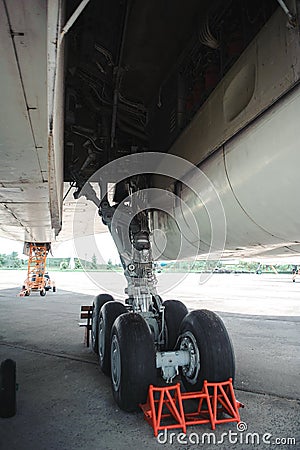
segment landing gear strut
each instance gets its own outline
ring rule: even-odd
[[[112,226],[116,205],[111,206],[106,198],[100,203],[99,212],[104,224],[108,226],[117,246],[128,285],[125,291],[128,296],[126,306],[117,302],[113,302],[111,297],[103,294],[96,298],[93,307],[92,334],[93,349],[99,353],[100,366],[104,373],[110,374],[114,399],[120,408],[129,411],[137,409],[140,403],[145,403],[149,384],[156,384],[157,369],[160,369],[162,378],[169,384],[180,372],[184,384],[187,390],[201,390],[204,379],[211,382],[222,381],[233,378],[235,370],[233,349],[225,327],[221,319],[212,312],[204,310],[188,311],[184,304],[177,300],[162,301],[156,290],[157,281],[154,271],[154,263],[151,250],[150,231],[147,210],[141,210],[134,214],[127,203],[126,207],[131,218],[127,238],[122,229],[122,223],[118,224],[119,228],[116,233]]]

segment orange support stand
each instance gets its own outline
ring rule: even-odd
[[[244,405],[236,400],[234,392],[231,377],[228,381],[217,383],[212,383],[204,382],[204,387],[208,392],[209,388],[213,388],[213,393],[210,397],[210,401],[212,409],[212,413],[211,420],[212,430],[214,430],[217,424],[231,422],[240,422],[240,417],[238,409]],[[224,418],[218,418],[218,413],[224,413],[230,417]]]
[[[181,393],[182,401],[193,400],[199,400],[198,406],[196,410],[197,411],[185,413],[186,425],[192,425],[210,423],[212,415],[213,414],[208,390],[206,387],[206,381],[204,381],[203,390],[196,392],[191,392]],[[190,405],[195,403],[193,402],[189,402]]]
[[[140,406],[144,413],[144,418],[152,427],[154,431],[154,435],[157,436],[159,430],[166,429],[182,428],[183,432],[186,433],[186,427],[184,414],[181,397],[180,385],[179,383],[175,385],[166,387],[155,387],[150,384],[148,395],[147,403]],[[155,400],[155,393],[160,393],[159,398]],[[170,419],[173,419],[174,421],[170,423]],[[169,413],[163,411],[167,409]],[[162,425],[162,420],[165,422]]]
[[[231,422],[240,422],[240,417],[238,409],[244,405],[236,400],[232,384],[231,377],[229,380],[217,383],[210,383],[205,380],[201,391],[181,393],[179,383],[175,385],[167,387],[155,387],[150,385],[146,404],[140,405],[144,413],[144,418],[152,427],[154,431],[154,435],[157,436],[159,430],[166,429],[182,428],[183,432],[186,433],[186,427],[192,425],[210,423],[212,430],[215,430],[216,424]],[[192,412],[184,412],[184,403],[189,400],[195,400],[199,400],[196,411]],[[155,393],[159,393],[159,397],[155,398]],[[222,418],[219,417],[222,412]],[[224,418],[224,414],[228,416]]]

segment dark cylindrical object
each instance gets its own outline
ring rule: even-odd
[[[150,249],[150,245],[149,234],[147,231],[138,231],[134,236],[133,242],[133,246],[139,251],[144,250],[148,250]]]
[[[7,359],[1,363],[0,374],[0,417],[4,418],[13,417],[16,413],[16,362],[10,359]]]

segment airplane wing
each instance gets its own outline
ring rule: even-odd
[[[0,235],[29,242],[52,242],[90,233],[86,222],[93,222],[93,233],[107,230],[99,219],[94,203],[86,199],[83,188],[90,180],[97,191],[102,182],[94,176],[109,164],[121,161],[106,172],[115,174],[105,181],[114,188],[113,201],[117,204],[133,191],[152,188],[168,192],[174,197],[165,212],[157,203],[149,206],[151,227],[162,231],[167,243],[163,244],[154,232],[153,245],[164,260],[178,255],[178,239],[185,250],[181,256],[223,251],[224,256],[250,256],[268,252],[279,255],[299,253],[300,215],[296,200],[299,161],[298,142],[298,119],[300,107],[299,79],[300,75],[298,3],[289,0],[284,10],[276,1],[266,2],[210,1],[169,2],[109,1],[70,1],[4,0],[0,2],[1,64],[0,68],[1,98]],[[144,175],[136,176],[131,163],[136,155],[155,155],[151,174],[143,165]],[[180,166],[180,157],[190,164],[178,173],[166,170],[167,166]]]

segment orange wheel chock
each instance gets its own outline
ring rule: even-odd
[[[212,430],[215,430],[217,424],[231,422],[240,422],[239,408],[245,406],[236,400],[234,392],[231,378],[223,382],[213,383],[205,380],[201,391],[181,393],[180,384],[164,387],[155,387],[151,384],[149,388],[147,402],[140,406],[144,414],[144,418],[152,427],[154,431],[154,436],[157,436],[159,430],[181,428],[184,433],[186,433],[186,427],[192,425],[210,423]],[[189,402],[188,412],[184,412],[184,406],[190,400],[197,400],[197,407],[195,411],[190,411],[195,402]]]

